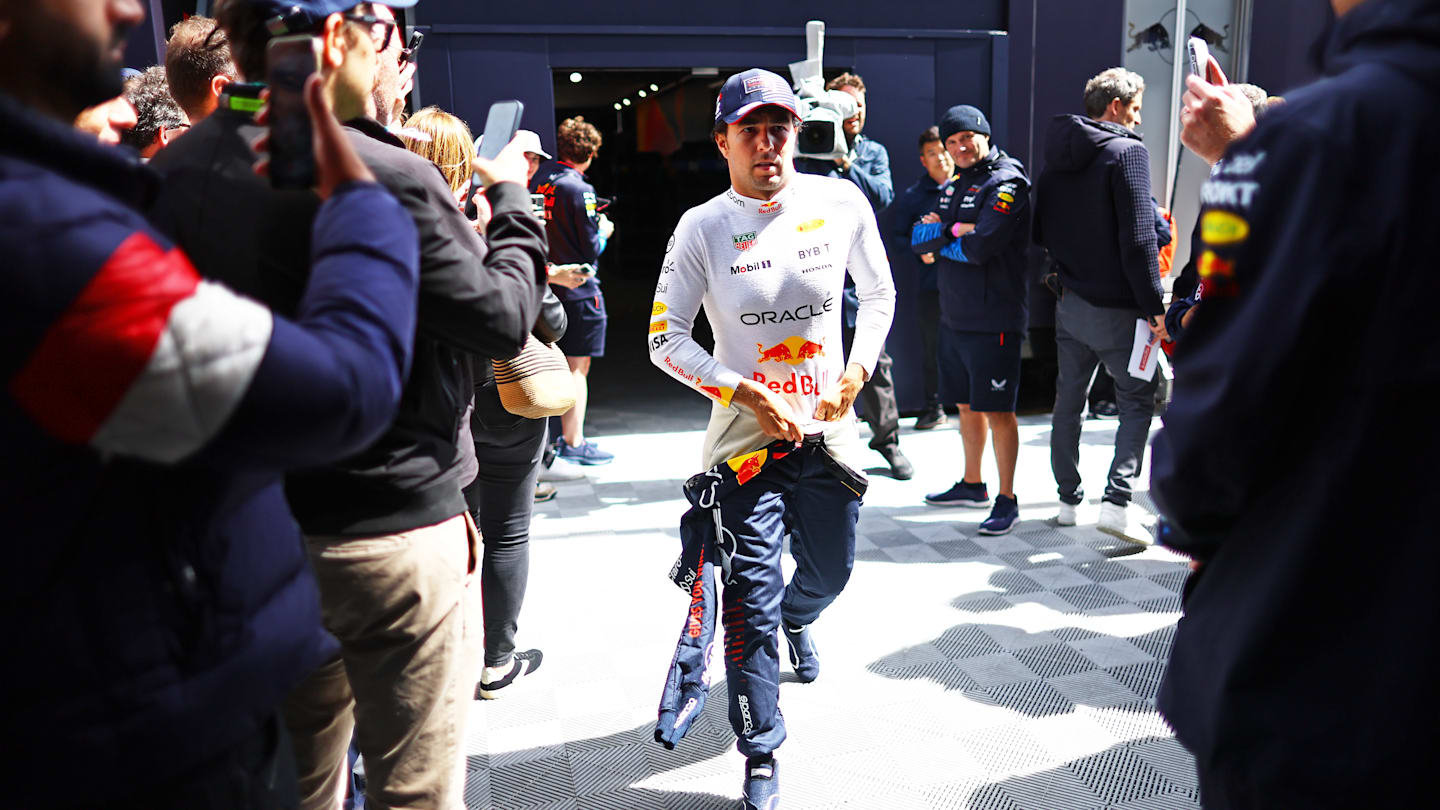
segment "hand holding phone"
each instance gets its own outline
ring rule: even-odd
[[[313,134],[312,151],[316,169],[315,191],[321,199],[328,199],[336,187],[348,182],[375,182],[375,177],[354,150],[332,112],[319,77],[313,74],[303,87],[303,98]],[[268,176],[271,166],[271,133],[266,132],[251,147],[262,157],[255,167],[256,173]],[[270,90],[266,89],[258,97],[267,102],[256,114],[256,123],[262,126],[269,125],[271,110],[269,104]]]
[[[475,141],[477,156],[472,163],[472,177],[467,197],[467,201],[479,189],[500,182],[516,182],[523,186],[527,186],[528,164],[523,153],[516,150],[501,160],[506,148],[511,145],[523,115],[524,104],[517,100],[494,102],[489,109],[484,132]],[[465,213],[467,217],[474,218],[474,209],[468,201]],[[516,173],[516,156],[523,168]]]
[[[1210,59],[1208,45],[1204,39],[1192,36],[1187,39],[1187,49],[1190,73],[1199,76],[1208,80],[1208,69]]]
[[[269,175],[273,188],[312,188],[316,182],[316,167],[311,120],[304,96],[306,81],[319,71],[319,39],[308,35],[275,37],[267,46],[268,119],[270,128],[269,147]]]

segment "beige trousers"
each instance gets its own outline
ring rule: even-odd
[[[470,596],[477,560],[477,531],[468,513],[437,524],[390,536],[358,538],[308,536],[308,552],[319,586],[325,626],[340,642],[342,654],[310,675],[288,697],[283,710],[295,750],[302,810],[338,810],[343,799],[348,775],[346,755],[353,730],[367,773],[366,807],[378,810],[463,810],[465,720],[477,678],[482,625],[478,615],[478,584]]]

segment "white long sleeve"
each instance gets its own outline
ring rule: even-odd
[[[769,203],[744,197],[730,190],[685,213],[667,251],[657,285],[648,340],[652,362],[667,373],[705,395],[721,406],[712,416],[712,426],[737,414],[753,423],[753,415],[729,406],[741,378],[762,384],[788,402],[803,428],[832,431],[834,423],[818,424],[812,419],[820,395],[843,376],[845,360],[841,326],[843,285],[847,268],[854,279],[861,305],[850,359],[872,372],[893,317],[895,293],[884,249],[872,209],[859,190],[849,181],[799,174]],[[716,339],[713,355],[690,335],[695,316],[702,304]]]

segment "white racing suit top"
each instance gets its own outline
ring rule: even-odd
[[[648,337],[651,362],[713,401],[701,462],[706,468],[765,446],[771,439],[763,434],[752,411],[730,404],[741,379],[753,379],[784,399],[805,434],[824,433],[826,447],[853,469],[864,469],[855,457],[862,450],[852,411],[831,423],[813,419],[820,395],[840,380],[846,366],[842,334],[842,291],[847,270],[854,281],[860,305],[849,361],[861,364],[869,378],[888,334],[894,310],[895,292],[883,243],[871,205],[852,182],[822,176],[795,174],[781,192],[768,202],[743,196],[732,188],[683,214],[669,243],[657,285]],[[693,321],[702,303],[716,339],[713,355],[692,338]]]

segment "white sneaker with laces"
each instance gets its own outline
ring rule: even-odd
[[[1056,518],[1057,525],[1062,526],[1075,526],[1077,523],[1077,509],[1076,505],[1060,502],[1059,511]]]
[[[560,482],[580,480],[586,477],[581,465],[557,457],[549,468],[542,468],[539,475],[539,482]]]
[[[1153,537],[1142,527],[1130,522],[1126,506],[1105,501],[1101,504],[1101,510],[1097,528],[1102,532],[1125,541],[1144,546],[1154,545]]]

